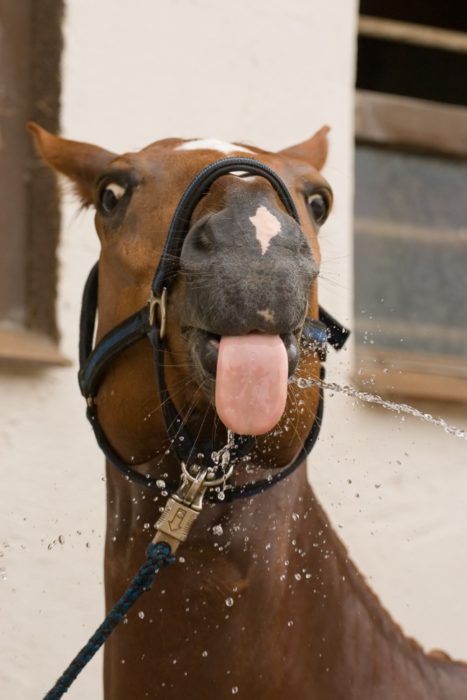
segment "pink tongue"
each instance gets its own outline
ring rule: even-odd
[[[273,428],[281,417],[285,409],[287,395],[288,361],[286,349],[280,337],[263,334],[251,334],[244,336],[223,336],[220,341],[217,368],[215,401],[217,413],[226,427],[238,434],[257,435],[264,434]]]

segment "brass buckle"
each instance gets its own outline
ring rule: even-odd
[[[233,464],[222,478],[215,479],[211,468],[200,468],[196,476],[191,475],[183,462],[182,465],[182,474],[179,488],[176,493],[169,497],[164,510],[156,523],[156,532],[153,543],[163,541],[170,545],[173,554],[186,539],[193,525],[201,513],[204,495],[208,489],[225,483],[233,471]]]
[[[152,290],[148,300],[149,310],[149,322],[150,326],[155,325],[156,319],[156,307],[159,307],[160,319],[159,332],[159,336],[161,339],[165,336],[167,313],[167,288],[164,286],[160,297],[155,296]]]
[[[165,541],[171,548],[173,554],[187,538],[192,526],[199,516],[203,505],[203,497],[209,485],[206,481],[209,469],[201,469],[196,478],[187,479],[184,472],[178,491],[168,498],[165,508],[156,524],[156,533],[152,543]]]

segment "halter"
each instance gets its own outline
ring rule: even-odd
[[[87,401],[87,416],[93,428],[97,442],[107,458],[129,481],[148,487],[158,486],[155,478],[141,473],[133,467],[148,468],[150,461],[132,466],[124,461],[110,443],[99,421],[95,399],[104,374],[113,360],[127,348],[144,338],[148,339],[152,347],[155,370],[167,433],[174,453],[184,471],[202,459],[203,467],[218,473],[219,467],[213,456],[216,447],[211,444],[196,444],[172,401],[165,381],[164,354],[166,347],[166,332],[167,298],[177,272],[183,243],[190,227],[191,218],[196,206],[218,178],[238,170],[265,178],[273,187],[288,214],[300,225],[299,217],[292,196],[279,176],[265,164],[249,158],[234,157],[215,161],[200,171],[194,178],[183,194],[172,218],[163,251],[152,282],[150,296],[146,305],[112,329],[93,347],[97,310],[98,262],[91,270],[84,288],[80,321],[79,359],[80,367],[78,376],[81,392]],[[323,391],[320,386],[318,407],[314,422],[301,450],[293,462],[269,478],[252,483],[226,487],[224,500],[228,501],[262,492],[290,475],[303,461],[313,448],[319,434],[323,411]],[[345,343],[350,332],[320,307],[318,320],[306,318],[301,339],[324,362],[328,343],[338,351]],[[236,435],[231,451],[231,463],[238,461],[252,446],[254,438]],[[207,494],[207,500],[216,501],[216,494],[212,491]],[[325,369],[321,366],[321,379]]]

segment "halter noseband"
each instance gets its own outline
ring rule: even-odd
[[[241,170],[268,180],[275,190],[288,214],[300,224],[299,217],[291,195],[283,182],[273,170],[261,162],[248,158],[233,157],[215,161],[199,172],[182,195],[171,222],[162,254],[152,282],[150,298],[145,306],[112,329],[93,347],[97,310],[98,262],[91,270],[84,288],[80,321],[79,358],[80,366],[78,378],[81,391],[87,402],[87,416],[92,426],[98,443],[110,463],[122,472],[128,480],[147,487],[156,487],[156,479],[140,473],[133,466],[147,467],[149,463],[131,466],[122,459],[106,437],[99,420],[95,400],[103,375],[111,361],[127,348],[146,336],[151,344],[166,429],[174,452],[179,462],[186,468],[191,460],[199,462],[199,454],[203,453],[203,463],[215,470],[219,469],[212,458],[213,444],[196,444],[174,405],[166,385],[164,367],[165,327],[167,296],[177,271],[183,243],[189,230],[191,218],[197,204],[208,192],[215,180],[236,170]],[[320,430],[323,408],[323,391],[320,387],[318,408],[314,422],[301,450],[292,463],[271,477],[254,483],[228,487],[225,492],[225,500],[255,495],[285,478],[299,466],[314,446]],[[342,348],[350,332],[320,307],[319,320],[306,319],[301,337],[323,361],[328,343],[338,350]],[[235,447],[230,450],[232,460],[237,461],[252,446],[252,438],[235,435]],[[209,492],[206,499],[214,501],[217,494]],[[321,379],[325,375],[321,367]]]

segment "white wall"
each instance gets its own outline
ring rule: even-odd
[[[211,0],[69,0],[66,13],[62,125],[64,136],[98,143],[115,151],[136,149],[164,136],[211,136],[248,141],[273,150],[300,141],[326,122],[333,127],[331,155],[325,171],[335,190],[336,209],[321,238],[324,256],[322,297],[326,307],[346,322],[351,316],[352,98],[356,0],[240,0],[232,4]],[[76,384],[77,330],[80,293],[87,272],[98,254],[91,214],[76,214],[76,207],[66,196],[60,256],[59,310],[64,352],[75,361],[73,368],[0,375],[0,447],[2,451],[0,538],[0,566],[6,573],[0,584],[0,684],[2,696],[14,700],[40,697],[95,626],[102,616],[102,547],[104,528],[103,461],[84,418],[84,407]],[[337,398],[329,398],[325,436],[314,454],[310,474],[343,537],[385,601],[410,632],[429,644],[441,645],[467,658],[467,626],[462,601],[467,582],[467,537],[460,495],[466,492],[460,441],[417,424],[403,425],[395,419]],[[100,664],[94,661],[69,694],[69,698],[100,698]],[[327,374],[333,378],[347,377],[350,353],[331,361]],[[451,410],[450,418],[458,423],[461,417]]]

